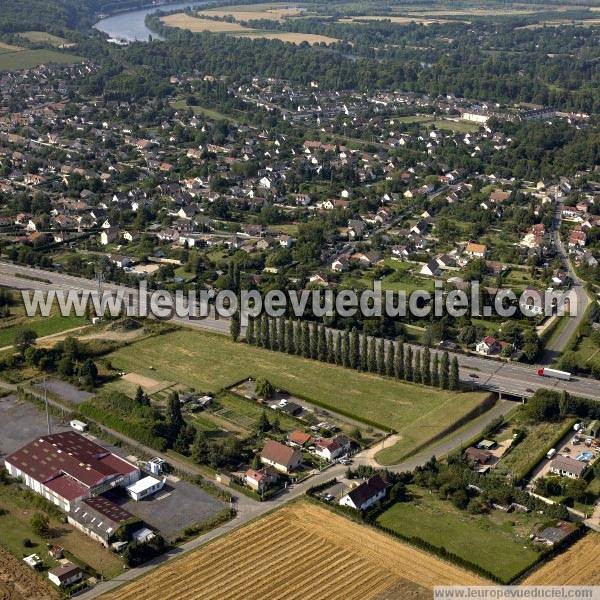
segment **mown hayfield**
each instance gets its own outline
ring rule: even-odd
[[[326,36],[307,33],[302,33],[258,30],[246,27],[236,22],[219,21],[194,17],[183,13],[177,13],[160,18],[162,22],[169,27],[175,27],[188,30],[194,32],[208,32],[229,34],[246,37],[253,39],[275,39],[291,43],[298,44],[305,42],[312,44],[323,43],[330,44],[338,41],[337,39]]]
[[[572,546],[566,551],[553,558],[552,560],[530,575],[522,583],[526,585],[600,585],[600,534],[596,532],[591,532]]]
[[[423,25],[429,25],[435,23],[447,23],[449,20],[441,19],[436,19],[422,18],[417,16],[413,17],[381,15],[360,15],[362,16],[340,18],[339,21],[343,23],[358,23],[368,21],[389,21],[396,24],[402,24],[417,23]]]
[[[483,393],[458,393],[402,382],[372,374],[358,372],[341,367],[231,341],[228,337],[189,329],[184,329],[136,342],[109,355],[108,359],[116,369],[139,374],[154,379],[177,382],[198,390],[215,392],[250,376],[266,378],[279,388],[322,405],[379,425],[384,429],[415,430],[414,423],[419,423],[419,429],[430,439],[482,403],[488,395]]]
[[[207,31],[217,33],[231,33],[252,32],[253,30],[236,23],[198,18],[182,13],[177,13],[160,18],[162,22],[169,27],[176,27],[194,32],[202,32]]]
[[[226,16],[231,16],[237,21],[246,21],[259,19],[278,20],[282,20],[287,17],[297,16],[301,14],[301,9],[293,5],[264,3],[266,4],[245,5],[237,6],[228,6],[224,8],[218,8],[199,11],[198,14],[202,15],[222,18]]]
[[[182,558],[154,571],[149,575],[110,594],[111,600],[192,599],[214,600],[239,599],[311,599],[336,598],[369,600],[392,588],[419,594],[426,593],[436,585],[485,584],[483,579],[374,530],[353,522],[307,502],[299,502],[264,517]]]
[[[298,32],[262,32],[258,30],[252,30],[252,33],[242,33],[237,36],[240,37],[246,37],[252,39],[259,39],[278,40],[298,45],[304,42],[306,42],[311,45],[324,43],[328,45],[339,41],[338,39],[322,35]]]

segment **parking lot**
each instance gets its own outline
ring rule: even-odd
[[[48,391],[49,392],[71,403],[78,404],[93,397],[94,394],[80,389],[66,382],[55,379],[48,379],[45,384]],[[35,388],[43,392],[44,388],[44,383],[39,383],[34,385]]]
[[[107,495],[110,499],[141,519],[146,523],[156,529],[165,539],[172,540],[186,528],[205,520],[216,514],[224,507],[223,503],[206,493],[199,487],[185,481],[169,479],[161,490],[146,499],[137,502],[128,497],[122,490],[112,492]]]
[[[29,402],[18,400],[13,394],[0,398],[0,455],[4,456],[13,452],[37,437],[47,434],[47,428],[46,415]],[[52,432],[56,433],[70,429],[57,423],[55,418],[51,417]]]

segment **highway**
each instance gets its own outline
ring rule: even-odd
[[[524,398],[530,396],[540,387],[567,391],[572,394],[600,400],[600,384],[597,380],[581,377],[573,378],[570,382],[537,376],[537,366],[503,362],[474,355],[457,354],[460,368],[460,380],[475,387]],[[99,285],[96,281],[55,272],[0,262],[0,285],[16,289],[62,290],[97,291]],[[195,319],[174,316],[172,321],[182,325],[228,335],[229,331],[229,321],[224,318],[207,317],[202,319]],[[120,289],[134,296],[137,290],[128,288],[114,284],[102,283],[103,291],[116,291]]]

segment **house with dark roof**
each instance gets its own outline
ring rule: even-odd
[[[48,571],[48,579],[56,585],[60,587],[66,587],[80,581],[83,577],[83,572],[78,566],[70,562],[66,562],[60,566]]]
[[[575,527],[570,523],[563,521],[559,521],[553,526],[544,528],[542,531],[535,533],[533,538],[535,542],[544,544],[549,546],[553,546],[563,541],[575,531]]]
[[[72,505],[84,499],[92,497],[118,486],[127,486],[139,479],[140,471],[136,466],[76,432],[69,431],[40,437],[5,458],[5,468],[12,477],[21,478],[26,485],[66,512],[70,512]]]
[[[385,497],[387,493],[388,485],[379,475],[374,475],[342,496],[339,501],[339,505],[346,506],[362,511],[366,510]]]

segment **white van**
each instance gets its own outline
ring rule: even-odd
[[[550,459],[553,458],[556,454],[557,452],[555,448],[553,448],[549,450],[546,456],[548,458],[546,459]]]
[[[71,420],[70,422],[70,426],[77,431],[82,432],[82,433],[87,431],[88,429],[88,424],[84,422],[77,420]]]

